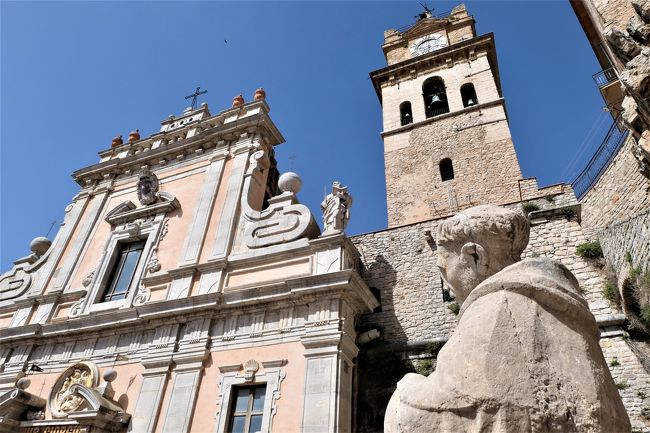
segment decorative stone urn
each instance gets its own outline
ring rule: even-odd
[[[255,92],[254,96],[254,100],[264,100],[266,97],[266,93],[264,89],[262,88],[258,88]]]
[[[283,192],[290,192],[295,194],[299,192],[302,186],[302,182],[300,178],[296,173],[292,172],[287,172],[282,174],[279,178],[278,183],[279,189]]]
[[[121,135],[118,135],[112,139],[111,147],[115,147],[120,145],[123,144],[123,140]]]
[[[241,94],[232,99],[234,100],[232,102],[232,107],[238,107],[244,105],[245,102],[243,97]]]
[[[129,143],[134,142],[141,139],[140,138],[139,129],[136,129],[136,130],[129,133],[128,140]]]

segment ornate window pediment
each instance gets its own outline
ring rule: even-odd
[[[180,204],[176,197],[172,194],[167,192],[158,192],[156,195],[156,201],[151,204],[138,208],[132,201],[126,201],[120,204],[106,214],[105,220],[112,225],[117,225],[157,215],[158,214],[164,214],[174,210],[180,208]]]

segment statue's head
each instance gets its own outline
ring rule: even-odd
[[[530,229],[528,219],[518,211],[492,205],[483,205],[468,209],[439,224],[436,241],[438,250],[437,264],[444,279],[450,287],[459,303],[463,302],[472,290],[485,279],[495,274],[504,268],[518,261],[528,242]]]

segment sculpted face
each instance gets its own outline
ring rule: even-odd
[[[437,250],[438,254],[437,259],[437,265],[440,270],[443,279],[450,288],[459,303],[464,301],[474,287],[468,287],[468,280],[472,280],[471,275],[468,274],[470,270],[462,258],[460,251],[456,252],[451,249],[451,245],[439,244]]]
[[[481,245],[469,241],[461,246],[452,242],[453,243],[438,243],[438,255],[437,264],[445,281],[450,287],[458,303],[462,303],[476,286],[488,277],[501,270],[503,266],[491,267],[491,261],[486,251]]]

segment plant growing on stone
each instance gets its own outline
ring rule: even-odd
[[[609,301],[613,303],[618,303],[620,296],[617,288],[615,282],[611,280],[607,280],[603,288],[602,293],[603,297]]]
[[[645,392],[641,391],[637,391],[637,395],[640,399],[644,400],[647,396]]]
[[[620,365],[620,361],[619,363],[618,358],[616,358],[616,357],[611,360],[609,364],[611,368],[612,367],[618,366]]]
[[[642,307],[639,315],[641,319],[646,325],[650,326],[650,305],[646,305]]]
[[[433,368],[433,361],[430,359],[422,359],[417,361],[415,368],[416,372],[421,375],[427,376],[428,375],[432,372]]]
[[[625,253],[625,261],[630,264],[632,264],[632,258],[630,250]]]
[[[599,240],[595,240],[591,241],[588,241],[581,244],[577,245],[576,250],[576,254],[582,258],[595,259],[602,258],[603,254],[601,246]]]
[[[460,310],[460,305],[457,303],[456,302],[449,304],[447,307],[453,314],[458,315],[458,314]]]
[[[522,204],[522,210],[523,210],[525,214],[527,214],[531,212],[540,210],[540,206],[533,202],[527,202]]]
[[[551,195],[549,195],[544,197],[545,200],[550,203],[554,203],[555,201],[555,196]]]
[[[626,389],[630,386],[629,385],[627,381],[619,381],[621,382],[616,382],[616,385],[617,389],[622,390]]]
[[[564,208],[566,209],[562,209],[561,213],[567,220],[568,221],[576,217],[577,213],[573,209],[569,208]]]
[[[439,341],[434,341],[426,344],[425,351],[433,355],[437,354],[443,346],[444,346],[445,342]]]

